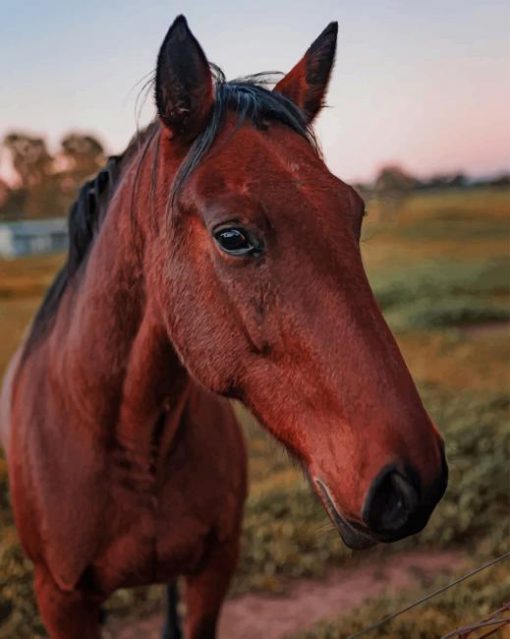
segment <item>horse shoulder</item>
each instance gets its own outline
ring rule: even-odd
[[[96,555],[104,539],[106,515],[108,509],[109,497],[107,466],[100,447],[88,437],[79,423],[80,416],[66,414],[62,407],[62,402],[48,380],[44,357],[35,355],[24,361],[16,377],[16,384],[9,409],[11,429],[15,431],[9,442],[9,459],[12,499],[16,523],[22,543],[34,562],[43,562],[61,589],[70,590],[74,588]]]

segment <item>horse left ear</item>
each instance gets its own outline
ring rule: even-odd
[[[324,105],[324,101],[335,57],[338,28],[338,22],[331,22],[312,44],[306,52],[302,59],[294,66],[292,70],[277,83],[274,90],[282,94],[294,102],[304,113],[309,123],[312,121]]]
[[[173,137],[179,137],[188,140],[196,137],[205,124],[213,105],[213,80],[207,59],[198,42],[189,29],[186,19],[181,15],[175,19],[168,32],[160,49],[157,61],[155,95],[159,116]]]

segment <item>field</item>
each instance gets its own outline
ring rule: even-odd
[[[370,204],[361,246],[370,281],[420,389],[424,402],[446,437],[451,485],[425,531],[412,539],[368,552],[369,561],[391,552],[397,562],[398,553],[412,548],[431,553],[441,549],[458,549],[465,556],[468,569],[510,549],[509,476],[510,436],[509,403],[510,373],[510,196],[506,190],[473,189],[413,195],[392,219],[380,220],[376,203]],[[367,557],[349,552],[331,530],[323,511],[310,494],[300,472],[240,406],[238,412],[246,432],[250,457],[250,493],[245,516],[242,556],[231,594],[258,591],[279,593],[296,579],[312,576],[321,579],[333,566],[354,566]],[[486,616],[510,597],[510,561],[489,570],[397,620],[372,636],[381,638],[428,639],[439,636],[461,624]],[[9,514],[5,468],[0,462],[0,638],[23,639],[44,636],[32,599],[29,563],[22,557]],[[0,375],[62,257],[55,256],[0,263]],[[293,639],[343,639],[438,585],[427,581],[414,590],[365,602],[362,607],[293,635]],[[138,616],[152,612],[161,593],[156,588],[116,594],[110,605],[113,614]]]

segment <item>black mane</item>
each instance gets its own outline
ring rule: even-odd
[[[105,167],[92,179],[84,184],[70,210],[68,221],[69,247],[66,261],[48,290],[42,303],[34,318],[24,351],[25,355],[47,333],[51,326],[66,288],[86,260],[95,237],[104,219],[111,199],[127,161],[159,132],[159,122],[153,121],[147,128],[135,136],[121,156],[110,157]],[[269,122],[277,122],[285,125],[307,140],[319,154],[318,145],[303,112],[291,101],[282,95],[267,88],[270,83],[268,74],[260,74],[227,82],[221,70],[215,66],[211,65],[215,80],[215,101],[208,124],[193,143],[175,177],[169,197],[169,208],[183,184],[211,148],[224,123],[227,111],[233,111],[238,115],[239,125],[248,120],[259,129],[267,129]],[[139,163],[143,160],[143,151]]]
[[[104,216],[113,188],[117,181],[121,157],[111,157],[104,168],[92,179],[83,185],[76,200],[72,206],[68,218],[68,229],[69,245],[67,259],[48,290],[41,305],[36,313],[25,348],[26,353],[40,337],[45,334],[52,320],[58,309],[59,304],[68,283],[76,273],[86,257],[90,246]]]

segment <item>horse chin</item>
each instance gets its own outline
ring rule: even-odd
[[[334,522],[337,529],[338,530],[344,544],[351,549],[356,550],[361,550],[370,548],[377,544],[377,540],[370,536],[354,528],[337,513]]]
[[[327,513],[338,531],[344,544],[351,549],[356,550],[362,550],[372,547],[379,542],[367,532],[359,529],[349,522],[337,509],[330,495],[327,487],[320,479],[316,479],[315,483],[318,488],[319,496]]]

